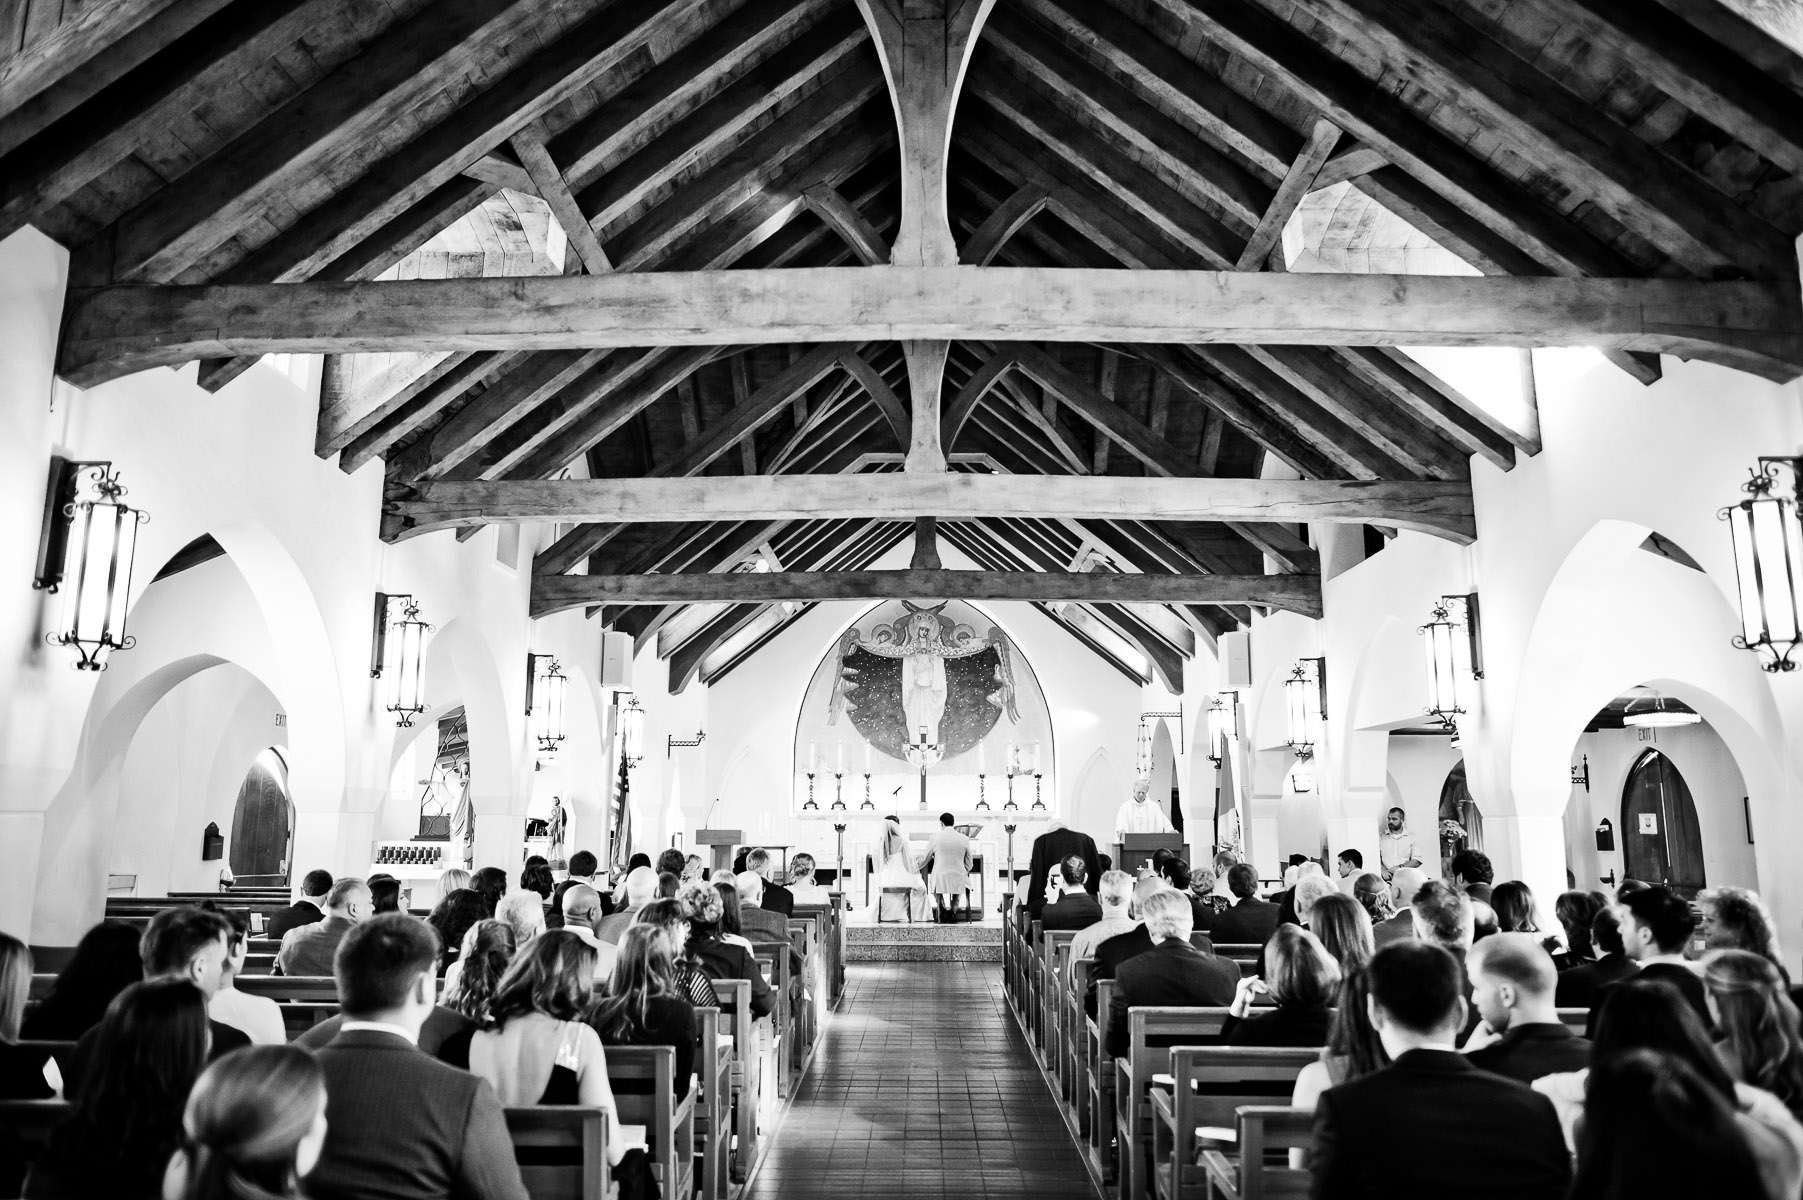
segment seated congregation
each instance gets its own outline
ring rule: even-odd
[[[57,975],[33,975],[32,953],[19,939],[0,933],[0,1197],[259,1198],[634,1196],[719,1197],[747,1172],[770,1093],[790,1087],[817,987],[837,987],[826,947],[837,943],[835,906],[797,909],[768,853],[754,849],[743,872],[705,874],[698,859],[668,850],[655,865],[641,854],[611,887],[592,852],[572,854],[565,879],[530,859],[513,890],[500,868],[444,872],[433,908],[401,912],[392,879],[307,874],[294,904],[241,898],[121,902],[83,937]]]
[[[1162,850],[1135,875],[1097,866],[1090,838],[1060,830],[1066,841],[1006,927],[1005,990],[1099,1178],[1125,1200],[1307,1194],[1322,1199],[1443,1195],[1521,1200],[1729,1196],[1792,1200],[1803,1192],[1803,1033],[1768,911],[1755,892],[1729,886],[1703,891],[1693,903],[1671,889],[1626,879],[1613,896],[1574,889],[1559,895],[1544,926],[1533,893],[1520,881],[1496,882],[1482,852],[1461,851],[1438,880],[1412,865],[1366,873],[1356,850],[1339,856],[1337,876],[1296,855],[1281,885],[1262,890],[1256,869],[1225,853],[1201,870]]]

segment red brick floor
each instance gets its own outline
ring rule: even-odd
[[[974,963],[908,962],[856,964],[849,968],[846,997],[825,1028],[823,1040],[761,1167],[745,1193],[746,1200],[930,1200],[975,1197],[1095,1200],[1084,1164],[1003,1001],[999,965]]]

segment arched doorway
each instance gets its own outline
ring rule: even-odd
[[[1468,849],[1481,852],[1484,848],[1483,819],[1481,811],[1468,790],[1466,763],[1461,759],[1448,773],[1442,787],[1439,800],[1437,833],[1441,852],[1441,875],[1450,878],[1448,866],[1452,857],[1462,850]]]
[[[234,805],[229,863],[234,876],[242,883],[285,885],[288,881],[288,857],[292,824],[286,765],[274,747],[259,752],[241,784]]]
[[[1667,884],[1689,899],[1707,885],[1698,815],[1689,788],[1671,760],[1659,751],[1649,749],[1636,760],[1628,775],[1623,793],[1621,825],[1627,876],[1647,882]]]

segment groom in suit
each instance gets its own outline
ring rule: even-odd
[[[929,840],[924,868],[930,872],[929,888],[934,895],[936,904],[935,919],[936,923],[955,923],[959,904],[969,887],[969,874],[973,864],[970,839],[954,828],[955,816],[948,812],[940,815],[940,826]]]

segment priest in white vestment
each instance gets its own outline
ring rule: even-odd
[[[1134,782],[1132,799],[1122,804],[1117,811],[1115,822],[1116,842],[1122,840],[1123,835],[1130,833],[1157,833],[1174,832],[1174,828],[1163,811],[1148,798],[1149,780],[1141,777]]]

